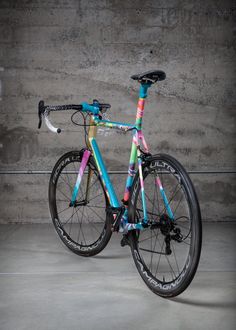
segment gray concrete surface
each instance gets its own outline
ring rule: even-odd
[[[65,132],[57,136],[47,131],[45,126],[38,132],[37,105],[40,99],[45,99],[48,104],[77,103],[95,98],[111,103],[110,117],[122,121],[133,122],[139,86],[128,77],[135,73],[158,68],[166,71],[168,79],[152,88],[145,113],[144,131],[153,153],[166,152],[178,158],[189,169],[212,171],[235,170],[235,106],[236,102],[235,83],[235,21],[236,13],[234,1],[202,0],[143,1],[137,0],[120,1],[112,0],[30,0],[0,0],[0,170],[50,170],[61,154],[72,149],[79,149],[84,145],[82,131],[70,125],[69,114],[54,115],[55,124],[65,128]],[[44,177],[11,175],[0,175],[1,195],[11,200],[11,208],[1,198],[0,205],[2,212],[1,222],[23,222],[46,221],[46,213],[36,219],[36,214],[40,214],[45,197],[37,201],[36,193],[44,197],[47,183]],[[203,219],[208,220],[231,220],[235,218],[235,176],[223,174],[215,177],[196,178],[201,201],[207,196],[213,199],[203,205]],[[109,170],[126,169],[129,153],[128,137],[100,128],[99,139]]]
[[[91,258],[83,258],[76,255],[63,246],[52,226],[48,224],[28,225],[0,225],[0,330],[57,329],[74,329],[81,330],[102,329],[156,330],[167,329],[212,329],[216,330],[220,329],[231,330],[235,329],[236,316],[235,312],[236,304],[236,262],[235,258],[236,238],[236,224],[205,223],[203,230],[203,244],[202,255],[198,271],[190,287],[180,296],[171,300],[166,300],[155,295],[147,288],[137,273],[128,247],[123,248],[119,245],[120,235],[114,235],[106,249],[98,256]]]

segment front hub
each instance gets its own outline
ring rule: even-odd
[[[76,207],[81,206],[85,206],[89,203],[85,200],[81,200],[83,201],[76,201],[73,203],[71,202],[69,203],[69,207]]]

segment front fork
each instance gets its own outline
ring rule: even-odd
[[[82,177],[90,157],[91,153],[92,152],[88,149],[84,149],[81,163],[76,183],[73,190],[70,206],[74,206],[76,204],[76,200],[78,193]],[[84,202],[88,203],[89,197],[89,192],[91,179],[94,171],[90,168],[89,167],[86,189],[85,198]],[[94,124],[94,122],[92,116],[90,117],[88,138],[96,137],[97,132],[97,128]]]
[[[86,149],[83,152],[82,160],[81,163],[77,178],[72,194],[70,205],[71,206],[75,206],[78,193],[82,178],[83,175],[91,154],[90,150]],[[91,177],[91,173],[89,173],[88,178],[85,200],[87,201],[88,197],[89,189],[89,181]]]

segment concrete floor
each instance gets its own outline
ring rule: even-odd
[[[226,224],[204,224],[204,235],[202,255],[198,271],[190,287],[180,296],[171,300],[166,300],[155,295],[146,287],[136,270],[128,247],[120,247],[120,235],[114,234],[108,246],[100,255],[90,258],[79,257],[63,246],[51,225],[0,225],[0,330],[47,329],[107,330],[138,329],[150,330],[165,329],[235,329],[236,319],[236,262],[235,258],[236,236],[236,223]]]

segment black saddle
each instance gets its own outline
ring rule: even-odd
[[[164,80],[166,77],[166,73],[160,70],[155,70],[153,71],[149,71],[144,73],[132,75],[131,77],[133,80],[137,80],[142,83],[150,81],[150,82],[155,83],[155,82]]]

